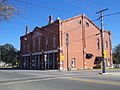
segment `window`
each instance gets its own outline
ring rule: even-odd
[[[35,39],[33,39],[33,52],[35,48]]]
[[[81,24],[81,20],[77,22],[79,23],[77,24]]]
[[[75,58],[72,58],[72,67],[75,67]]]
[[[33,47],[35,47],[35,39],[33,39]]]
[[[40,38],[38,38],[38,49],[40,49],[40,42],[41,42]]]
[[[106,41],[106,48],[108,48],[108,41]]]
[[[53,48],[56,48],[56,38],[54,34],[53,37]]]
[[[29,53],[30,46],[29,42],[28,45],[28,51]]]
[[[86,27],[89,27],[89,23],[87,21],[86,23]]]
[[[98,37],[97,40],[97,49],[100,50],[100,41]]]
[[[23,49],[26,50],[26,44],[24,44]]]
[[[48,49],[48,37],[46,35],[46,49]]]

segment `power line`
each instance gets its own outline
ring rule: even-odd
[[[96,5],[85,0],[80,0],[85,3],[89,6],[93,7],[94,7],[94,9],[98,10],[95,8],[101,8]]]
[[[68,31],[63,33],[64,34],[77,30],[80,30],[77,28],[83,27],[81,26],[83,25],[79,26],[73,29],[69,30]],[[91,21],[93,22],[98,21],[98,19],[94,19],[94,20]],[[82,24],[85,26],[87,24]]]
[[[85,39],[89,39],[93,37],[98,35],[100,33],[96,33],[96,34],[86,37],[85,38]],[[77,42],[81,40],[83,39],[78,39],[76,40],[71,41],[68,43]]]
[[[81,8],[84,8],[90,11],[91,9],[91,11],[94,10],[89,8],[94,8],[89,6],[91,5],[88,5],[85,3],[81,1],[81,2],[74,0],[66,0],[64,1],[68,1],[75,5],[79,6],[83,5],[81,6],[85,6]],[[96,8],[93,9],[98,10]]]
[[[61,9],[53,8],[45,6],[39,4],[38,6],[38,4],[34,4],[32,3],[19,0],[14,0],[20,3],[25,4],[32,6],[43,8],[50,9],[51,10],[63,12],[76,14],[80,14],[82,13],[78,13],[71,11],[69,11]]]
[[[117,13],[112,13],[107,15],[103,15],[103,17],[109,16],[113,15],[120,14],[120,12],[115,12]]]
[[[120,14],[120,12],[115,12],[117,13],[112,13],[107,15],[103,15],[103,17],[105,17],[115,15]],[[93,22],[94,20],[97,21],[102,17],[97,18],[99,19],[94,19]]]
[[[79,26],[75,28],[69,30],[63,33],[64,34],[69,33],[73,31],[80,30],[77,28],[83,27],[81,26],[83,25]],[[33,25],[37,26],[33,23],[31,23],[33,22],[25,18],[23,18],[19,20],[22,20],[32,25]],[[45,26],[41,27],[41,29],[42,29],[49,32],[53,33],[57,34],[59,34],[46,28],[43,27]],[[60,24],[54,23],[51,24],[55,25],[59,25]],[[93,19],[95,20],[92,20],[92,22],[97,21],[97,19]],[[85,23],[84,26],[86,25]]]

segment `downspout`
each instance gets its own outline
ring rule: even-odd
[[[62,44],[63,46],[62,41],[62,22],[59,18],[58,23],[58,63],[59,61],[58,66],[60,70],[63,70],[64,68],[63,63],[63,59],[61,63],[60,56],[64,55],[63,54],[63,53]]]
[[[85,33],[84,20],[84,15],[82,15],[82,39],[83,51],[83,69],[87,68],[86,67],[85,56],[85,47],[86,49],[85,40]]]
[[[109,31],[108,35],[109,33],[109,40],[110,52],[109,51],[110,55],[110,67],[113,68],[112,55],[112,45],[111,36],[111,32]]]

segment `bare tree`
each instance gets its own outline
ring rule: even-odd
[[[8,0],[0,0],[0,21],[2,21],[9,20],[17,11],[17,9],[13,6],[9,4]]]

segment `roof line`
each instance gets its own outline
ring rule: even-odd
[[[66,19],[67,20],[62,20],[63,22],[64,23],[72,20],[78,18],[82,16],[83,14],[70,18]]]

